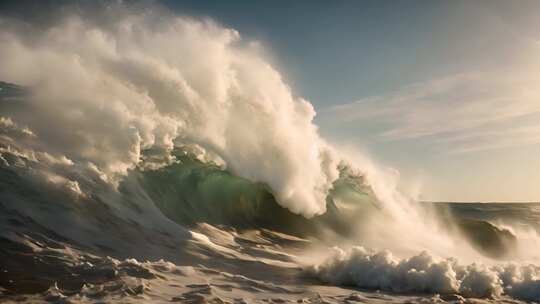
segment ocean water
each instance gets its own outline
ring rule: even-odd
[[[539,204],[479,204],[418,202],[399,191],[399,173],[376,163],[361,153],[330,144],[319,136],[313,105],[294,94],[261,50],[235,32],[206,20],[196,20],[158,12],[132,12],[119,4],[97,18],[76,15],[62,17],[49,27],[4,20],[0,29],[0,258],[0,301],[8,303],[174,303],[516,303],[540,301]]]

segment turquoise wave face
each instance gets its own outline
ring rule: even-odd
[[[176,152],[177,162],[158,170],[144,171],[139,172],[141,183],[149,196],[162,212],[168,217],[178,223],[185,225],[192,225],[202,221],[212,224],[230,225],[239,228],[259,227],[272,229],[298,235],[315,234],[321,226],[332,227],[338,216],[336,208],[332,208],[331,200],[327,214],[310,219],[292,213],[278,204],[274,196],[267,185],[255,182],[236,176],[214,164],[201,162],[194,156],[187,153]]]
[[[213,163],[206,163],[199,160],[192,154],[177,149],[175,154],[177,162],[157,170],[143,171],[138,172],[141,184],[156,206],[169,218],[183,225],[190,225],[200,222],[215,224],[231,225],[240,228],[259,227],[272,229],[300,236],[315,235],[327,229],[344,236],[350,234],[352,229],[351,220],[360,216],[369,216],[377,206],[377,201],[368,186],[364,186],[362,176],[356,176],[343,167],[339,178],[335,183],[327,198],[327,211],[322,215],[309,219],[291,212],[277,203],[276,199],[267,185],[251,181],[237,176]],[[346,212],[334,203],[336,199],[354,204],[354,212],[347,208]]]

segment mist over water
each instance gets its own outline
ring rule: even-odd
[[[468,297],[494,298],[508,296],[527,300],[540,298],[537,261],[538,237],[530,222],[518,226],[513,219],[473,217],[470,208],[458,215],[449,209],[419,203],[398,191],[399,173],[374,162],[357,151],[335,147],[319,136],[312,104],[295,95],[255,42],[242,40],[239,33],[210,21],[173,16],[158,9],[143,13],[115,6],[99,17],[68,14],[44,29],[6,19],[0,22],[0,101],[0,147],[2,207],[10,230],[2,237],[12,243],[24,237],[9,216],[33,219],[45,235],[51,231],[95,250],[128,257],[130,237],[136,238],[136,230],[158,232],[186,245],[173,251],[179,255],[209,256],[246,262],[276,256],[277,240],[296,244],[298,236],[311,242],[294,252],[294,257],[267,264],[277,267],[303,267],[302,273],[326,283],[399,293],[458,294]],[[129,267],[160,269],[161,265],[108,260],[100,265],[129,273]],[[265,234],[269,243],[250,248],[255,241],[238,232],[255,228],[258,242]],[[154,244],[138,256],[160,258],[160,244]],[[70,256],[86,263],[83,253]],[[277,232],[295,236],[287,239]],[[60,226],[72,228],[65,233]]]

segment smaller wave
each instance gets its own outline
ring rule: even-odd
[[[498,259],[510,257],[514,254],[517,247],[518,239],[510,230],[498,227],[486,221],[469,219],[458,219],[456,221],[459,229],[474,248],[486,256]]]

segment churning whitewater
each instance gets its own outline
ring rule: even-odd
[[[466,302],[470,298],[514,302],[540,300],[539,231],[540,210],[537,205],[500,206],[529,216],[522,223],[487,207],[418,203],[399,192],[397,172],[376,164],[357,152],[334,147],[319,136],[314,120],[315,110],[309,102],[293,94],[258,43],[243,40],[237,32],[210,21],[173,16],[158,9],[143,13],[113,6],[98,16],[68,14],[44,29],[9,19],[0,19],[0,268],[0,297],[2,301],[144,302],[229,303],[288,302],[323,303],[366,302],[425,303]],[[474,208],[486,208],[480,218]]]

